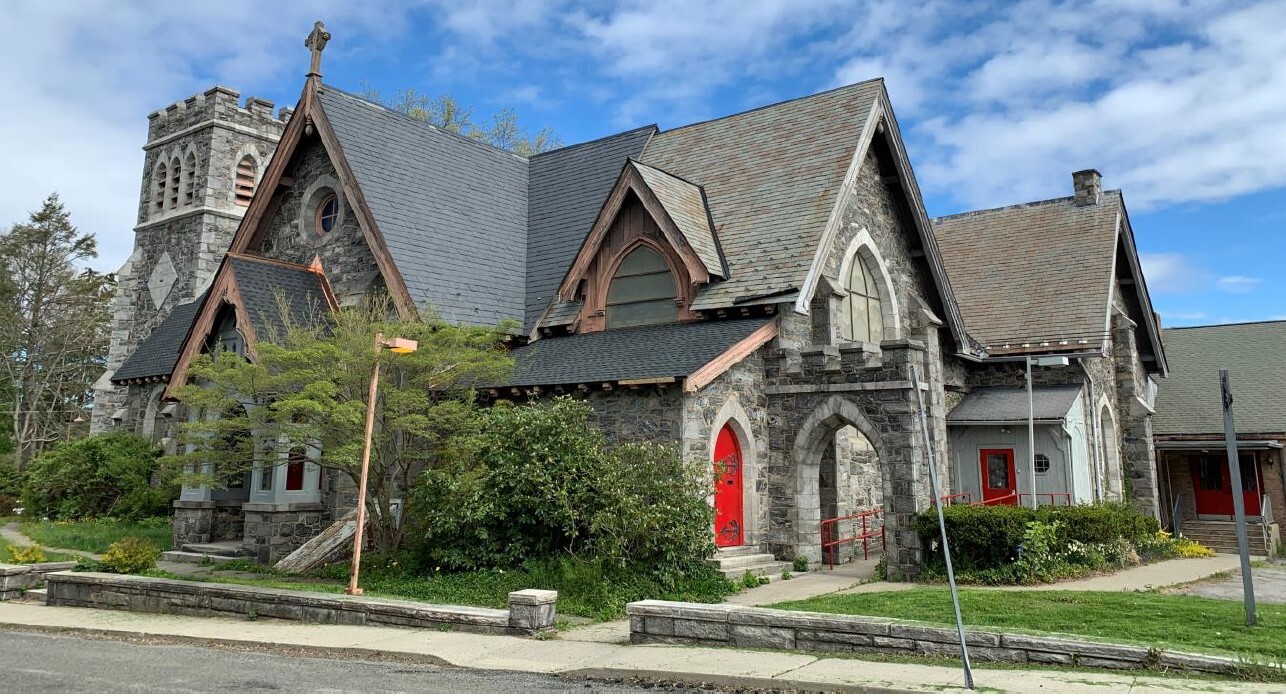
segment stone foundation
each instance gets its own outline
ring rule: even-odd
[[[244,514],[244,546],[252,552],[259,563],[267,565],[273,564],[322,532],[329,523],[326,505],[319,503],[285,504],[269,504],[247,503],[241,507]]]
[[[20,598],[26,590],[37,587],[45,581],[45,576],[50,573],[68,570],[76,566],[76,562],[48,562],[31,564],[0,564],[0,602]]]
[[[174,513],[172,520],[172,548],[179,549],[185,544],[208,543],[213,540],[214,521],[216,504],[212,501],[192,501],[176,500],[173,504]]]

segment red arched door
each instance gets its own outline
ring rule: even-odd
[[[719,432],[716,442],[714,457],[714,497],[716,544],[721,547],[738,546],[744,544],[743,523],[743,463],[741,449],[736,436],[730,426],[726,425]]]

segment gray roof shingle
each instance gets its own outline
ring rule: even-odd
[[[711,219],[701,187],[664,171],[639,162],[633,162],[634,166],[649,188],[653,192],[711,276],[722,279],[726,274],[718,240],[711,225]]]
[[[179,352],[204,298],[203,297],[191,302],[176,306],[167,317],[127,358],[112,376],[111,380],[118,383],[130,380],[161,377],[167,377],[172,373],[178,358]]]
[[[969,392],[947,417],[949,423],[1026,421],[1029,416],[1029,404],[1026,390],[1019,388],[977,388]],[[1034,388],[1030,406],[1036,421],[1049,421],[1063,419],[1072,407],[1082,390],[1079,386],[1047,386]]]
[[[621,173],[627,159],[638,157],[657,130],[655,126],[647,126],[608,137],[535,155],[529,161],[527,264],[525,327],[530,331],[553,299],[558,287]]]
[[[1227,369],[1234,399],[1233,408],[1237,433],[1286,433],[1286,334],[1286,320],[1254,323],[1165,329],[1163,338],[1171,369],[1168,376],[1159,380],[1153,422],[1155,434],[1191,435],[1222,434],[1223,427],[1218,370]]]
[[[686,377],[773,319],[756,318],[636,327],[542,339],[511,351],[515,364],[514,372],[503,386],[534,386],[564,384],[591,384],[609,381],[657,377]]]
[[[318,91],[321,105],[336,134],[395,263],[417,305],[430,305],[444,320],[488,325],[524,318],[524,281],[527,262],[527,218],[528,200],[527,159],[440,129],[325,85]]]
[[[1071,347],[1083,350],[1100,348],[1105,340],[1117,238],[1117,224],[1122,211],[1120,191],[1106,191],[1097,205],[1076,206],[1070,197],[937,218],[931,224],[967,331],[994,354],[1005,352],[1007,343],[1015,350],[1020,343],[1068,340]]]
[[[306,268],[282,264],[250,257],[229,255],[227,259],[234,275],[235,281],[258,340],[274,342],[279,340],[286,327],[286,318],[293,324],[307,326],[316,324],[329,310],[322,279],[318,274]]]
[[[822,93],[660,133],[650,141],[639,160],[704,187],[717,234],[728,265],[730,279],[703,288],[693,304],[695,310],[729,306],[740,300],[798,289],[804,281],[858,144],[869,113],[883,89],[880,78]]]

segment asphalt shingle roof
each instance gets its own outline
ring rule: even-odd
[[[978,388],[969,392],[949,414],[947,419],[949,423],[984,422],[1003,422],[1026,421],[1029,416],[1029,404],[1026,390],[1018,388]],[[1049,421],[1065,418],[1082,389],[1077,386],[1047,386],[1033,388],[1031,406],[1035,420]]]
[[[325,85],[318,90],[320,103],[336,134],[395,263],[417,305],[430,305],[446,321],[492,325],[506,319],[523,320],[527,250],[528,173],[526,159],[418,121]]]
[[[228,259],[237,287],[253,326],[256,338],[261,341],[277,341],[286,327],[285,317],[293,324],[306,326],[313,325],[329,310],[321,277],[309,269],[246,257],[229,255]]]
[[[1234,399],[1233,408],[1237,433],[1286,433],[1286,332],[1286,321],[1166,329],[1163,338],[1171,369],[1168,376],[1159,380],[1153,422],[1155,434],[1221,434],[1224,430],[1218,370],[1227,369]]]
[[[1100,348],[1106,336],[1118,220],[1122,210],[1120,191],[1105,191],[1098,205],[1076,206],[1070,197],[943,217],[933,220],[934,234],[967,331],[994,354],[1006,352],[1003,346],[1031,342],[1068,340],[1071,347],[1082,349]]]
[[[167,377],[173,372],[180,350],[203,299],[199,298],[192,302],[176,306],[167,317],[127,358],[112,376],[111,380],[115,382],[156,377]]]
[[[503,386],[533,386],[563,384],[589,384],[616,380],[658,377],[686,377],[773,319],[756,318],[636,327],[541,339],[510,352],[515,362],[515,370]]]
[[[551,302],[558,287],[616,182],[627,159],[639,157],[648,141],[657,131],[656,126],[647,126],[597,140],[535,155],[529,161],[527,264],[525,327],[530,331]]]
[[[653,167],[635,161],[634,166],[648,187],[658,199],[712,277],[721,278],[725,276],[724,264],[701,187]]]
[[[729,306],[740,300],[798,289],[803,283],[854,154],[869,113],[882,91],[882,80],[877,79],[726,117],[658,133],[648,144],[640,160],[703,187],[729,270],[730,279],[702,288],[693,306],[696,310]]]

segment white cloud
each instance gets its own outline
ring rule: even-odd
[[[1263,282],[1261,278],[1236,275],[1220,277],[1215,284],[1216,288],[1222,292],[1240,294],[1252,292]]]
[[[1176,322],[1189,322],[1202,320],[1208,317],[1207,313],[1200,311],[1190,311],[1174,312],[1162,310],[1160,313],[1163,319],[1169,324]]]
[[[1195,266],[1186,255],[1175,253],[1141,253],[1140,259],[1148,289],[1152,294],[1183,293],[1197,292],[1207,287],[1210,276],[1208,272]]]

